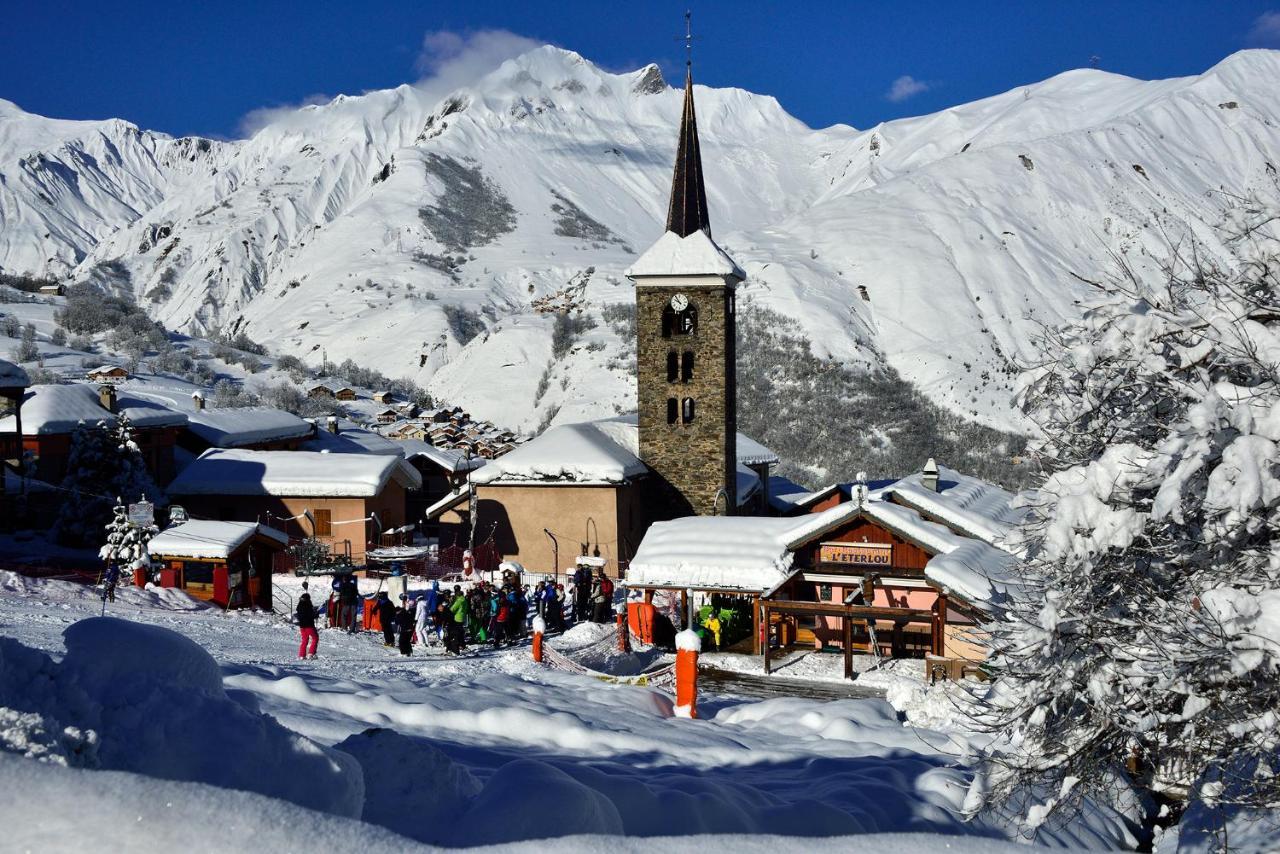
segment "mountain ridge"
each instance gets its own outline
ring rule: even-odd
[[[42,118],[0,102],[0,270],[89,280],[134,297],[170,329],[240,332],[309,361],[348,358],[412,380],[490,420],[522,430],[633,408],[629,343],[604,314],[632,300],[622,269],[661,234],[680,97],[653,66],[613,75],[571,51],[546,46],[524,54],[443,95],[408,84],[278,112],[248,139],[224,142],[146,132],[124,121],[82,122]],[[695,85],[712,221],[717,238],[748,273],[742,296],[796,321],[817,355],[857,368],[892,367],[942,406],[1002,429],[1022,426],[1009,401],[1013,365],[1028,358],[1035,324],[1069,318],[1084,288],[1070,272],[1098,274],[1118,255],[1153,266],[1169,223],[1213,245],[1223,190],[1244,193],[1275,184],[1267,152],[1280,143],[1280,52],[1253,49],[1232,55],[1200,75],[1152,82],[1082,68],[938,113],[857,129],[841,124],[811,130],[769,96]],[[556,309],[580,312],[594,323],[561,352],[552,347]]]

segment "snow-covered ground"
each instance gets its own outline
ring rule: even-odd
[[[906,726],[890,703],[878,700],[745,702],[711,695],[700,698],[700,721],[673,718],[671,698],[659,692],[564,673],[534,664],[526,647],[449,657],[434,652],[403,658],[372,638],[322,630],[319,659],[297,661],[297,630],[279,616],[209,609],[176,592],[124,591],[102,621],[96,593],[71,583],[30,581],[5,573],[0,584],[0,706],[6,707],[3,751],[45,755],[46,763],[0,756],[0,776],[7,790],[29,793],[4,799],[0,820],[14,828],[15,810],[38,819],[21,822],[20,848],[71,850],[84,832],[132,849],[160,849],[198,838],[197,848],[232,850],[260,828],[264,850],[293,848],[314,832],[408,851],[389,831],[423,842],[459,846],[585,834],[648,836],[749,833],[810,837],[913,832],[956,851],[998,851],[1006,833],[992,820],[964,823],[959,814],[969,783],[966,759],[977,741],[961,732]],[[1124,837],[1120,820],[1096,812],[1042,840],[1068,846],[1117,847]],[[610,629],[583,626],[556,641],[566,653],[589,645]],[[584,837],[566,849],[631,847]],[[889,851],[914,841],[877,838],[866,842]],[[739,844],[688,840],[680,846]],[[240,788],[282,799],[249,798]],[[226,828],[211,839],[200,828]],[[770,843],[758,837],[745,850]]]

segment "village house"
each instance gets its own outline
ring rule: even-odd
[[[340,401],[355,401],[357,398],[357,394],[354,389],[347,387],[343,387],[334,391],[334,397]]]
[[[250,607],[270,611],[272,607],[272,573],[276,558],[288,545],[288,537],[281,531],[253,522],[191,520],[167,528],[149,541],[148,550],[161,587],[180,589],[195,598],[211,602],[225,609]]]
[[[347,556],[354,562],[362,564],[368,543],[376,543],[382,532],[406,524],[407,493],[421,488],[422,480],[416,469],[396,455],[364,453],[322,453],[310,451],[256,451],[211,449],[189,464],[169,488],[170,499],[184,506],[192,516],[224,521],[258,522],[280,527],[293,539],[313,536],[328,546],[334,554]]]
[[[89,370],[86,375],[88,380],[94,382],[107,383],[117,383],[128,379],[129,375],[127,369],[119,366],[105,365]]]
[[[335,391],[326,384],[320,383],[308,388],[307,393],[308,397],[315,399],[335,399]]]
[[[204,408],[203,397],[194,394],[195,410],[188,413],[185,428],[179,436],[179,445],[189,453],[197,455],[210,448],[237,448],[255,450],[296,450],[313,435],[316,425],[283,410],[261,407],[248,407],[211,410]]]
[[[375,392],[370,396],[372,400],[378,403],[386,405],[393,403],[394,398],[391,392],[383,390]]]
[[[469,475],[486,464],[486,460],[455,449],[440,448],[421,440],[410,439],[399,442],[407,461],[419,472],[423,482],[422,488],[409,496],[409,520],[425,520],[428,509],[458,489],[465,487]],[[456,525],[442,531],[439,520],[423,523],[423,533],[451,542],[461,542],[466,538]]]
[[[131,422],[135,439],[150,474],[159,486],[164,487],[173,479],[175,472],[174,451],[179,433],[187,423],[186,415],[108,384],[97,388],[83,384],[31,386],[23,395],[21,428],[23,449],[33,456],[35,479],[57,485],[65,476],[73,435],[80,424],[92,425],[101,422],[113,422],[117,414],[124,414]],[[16,432],[16,416],[0,419],[0,432]]]
[[[400,419],[400,415],[396,409],[391,408],[387,408],[376,413],[375,420],[380,424],[388,425],[393,424]]]
[[[653,525],[628,571],[629,589],[642,591],[647,604],[662,590],[679,596],[683,607],[689,594],[738,600],[752,624],[751,649],[764,655],[768,671],[773,647],[782,653],[798,643],[812,648],[837,647],[845,654],[847,676],[853,651],[926,659],[945,676],[958,676],[969,665],[986,657],[978,624],[1001,605],[1017,578],[1018,557],[1005,540],[1023,517],[1013,495],[993,485],[929,463],[923,471],[874,491],[855,484],[850,499],[794,516],[766,519],[685,518]]]
[[[616,577],[634,554],[647,527],[670,508],[664,502],[666,490],[639,456],[639,431],[634,415],[555,427],[472,473],[469,483],[476,493],[475,542],[493,541],[502,555],[540,573],[561,574],[570,571],[578,554],[590,552],[608,558],[608,573]],[[750,502],[759,490],[760,474],[778,461],[774,454],[746,437],[739,437],[740,447],[749,455],[742,459],[735,478],[735,498]],[[439,524],[443,530],[463,532],[470,523],[468,483],[463,483],[426,510],[427,521]]]
[[[23,452],[23,430],[21,409],[30,380],[24,369],[13,363],[0,358],[0,479],[0,527],[8,527],[15,521],[10,494],[18,491],[20,484],[14,473],[20,470]]]

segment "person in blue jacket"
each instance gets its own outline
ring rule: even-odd
[[[440,604],[440,588],[438,580],[432,580],[431,587],[425,594],[426,606],[426,610],[434,623],[436,632],[439,638],[443,638],[443,627],[436,618],[439,602]]]

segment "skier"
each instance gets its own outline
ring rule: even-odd
[[[104,608],[107,601],[114,603],[115,599],[115,592],[119,577],[120,569],[119,565],[115,562],[110,562],[108,566],[104,579],[104,587],[102,595],[104,602]]]
[[[395,646],[396,609],[385,591],[379,593],[376,605],[377,611],[384,637],[384,647],[391,647]]]
[[[300,629],[301,639],[298,655],[299,659],[312,658],[316,657],[318,645],[318,633],[316,629],[316,610],[305,588],[298,601],[296,612],[296,618]]]
[[[407,594],[400,594],[401,606],[395,612],[395,624],[399,637],[399,650],[402,656],[408,656],[412,654],[412,637],[415,627],[415,610],[409,606]]]
[[[612,581],[605,574],[603,568],[596,568],[596,577],[592,585],[592,603],[593,607],[592,622],[603,623],[608,622],[608,614],[611,608],[613,589]]]
[[[359,597],[358,583],[353,573],[346,573],[341,578],[339,589],[339,597],[341,608],[341,626],[351,634],[357,633],[356,615]]]
[[[574,572],[573,581],[575,598],[574,619],[576,623],[585,622],[589,616],[589,603],[592,585],[590,570],[585,566],[579,565]]]
[[[451,622],[448,629],[453,637],[453,651],[458,654],[466,644],[465,639],[465,631],[467,612],[467,603],[460,586],[455,586],[452,598],[449,605],[449,609],[451,617]]]
[[[421,595],[416,600],[414,609],[415,619],[415,630],[419,644],[424,646],[427,645],[427,634],[429,629],[431,617],[431,611],[428,606],[427,596]]]
[[[427,611],[432,621],[438,638],[443,640],[443,623],[437,617],[440,601],[440,588],[438,580],[433,580],[430,589],[426,595]]]

